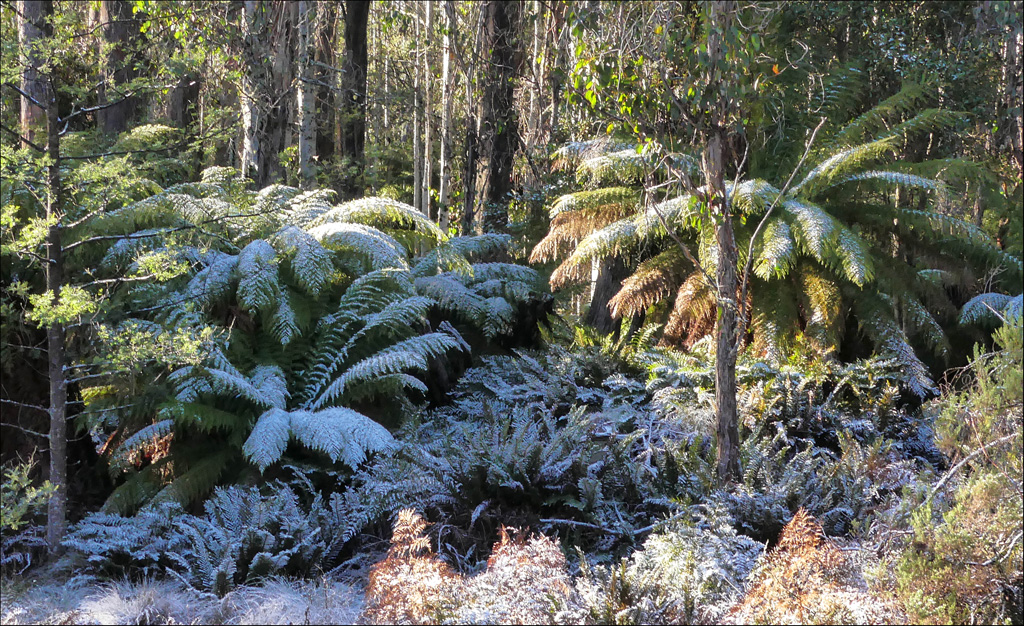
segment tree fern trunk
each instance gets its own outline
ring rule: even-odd
[[[595,262],[592,284],[592,296],[589,310],[583,321],[593,327],[601,333],[606,335],[614,331],[616,327],[616,321],[613,317],[608,302],[621,290],[622,282],[628,275],[627,269],[623,262],[617,257],[608,257]]]

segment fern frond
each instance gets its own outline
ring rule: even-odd
[[[260,239],[247,244],[238,257],[238,272],[239,276],[238,299],[245,309],[252,312],[269,310],[278,300],[280,289],[278,282],[278,266],[276,260],[276,252],[268,241]]]
[[[869,163],[879,159],[882,155],[893,152],[897,146],[897,137],[888,137],[881,139],[847,148],[829,157],[814,168],[797,184],[789,190],[790,195],[812,198],[823,189],[827,189],[837,180],[844,178]]]
[[[638,236],[644,239],[667,236],[662,219],[675,231],[693,231],[698,225],[700,212],[698,199],[688,194],[684,194],[647,207],[644,212],[636,217],[637,231]]]
[[[765,181],[760,179],[746,180],[734,186],[730,182],[725,189],[733,206],[739,209],[740,213],[747,215],[762,215],[779,195],[779,190]]]
[[[802,288],[801,292],[806,300],[810,314],[807,325],[808,333],[815,335],[822,347],[838,345],[844,319],[844,314],[840,290],[834,281],[809,264],[803,264],[800,273]]]
[[[304,229],[314,225],[316,221],[333,208],[333,202],[337,194],[333,189],[316,189],[299,194],[292,198],[286,211],[285,216],[286,222]]]
[[[799,298],[790,280],[773,280],[754,286],[760,296],[754,301],[754,313],[752,326],[755,330],[754,339],[754,350],[761,354],[771,363],[784,363],[791,351],[793,334],[792,329],[799,326],[799,312],[798,308]]]
[[[553,288],[558,288],[573,280],[578,280],[582,278],[581,268],[589,266],[592,261],[608,257],[625,255],[637,242],[637,227],[634,218],[626,218],[593,233],[585,238],[577,247],[570,257],[565,261],[552,273],[550,281]]]
[[[936,354],[940,356],[945,356],[949,354],[950,346],[948,338],[940,325],[935,319],[930,311],[920,302],[910,294],[905,294],[901,301],[905,313],[905,317],[910,323],[919,336],[923,336],[928,345],[933,348]]]
[[[440,273],[451,272],[461,275],[468,276],[472,274],[471,266],[465,255],[460,249],[459,244],[454,244],[449,240],[436,246],[421,257],[412,269],[411,274],[416,277],[428,276]]]
[[[398,229],[412,230],[422,235],[427,242],[438,243],[448,238],[437,225],[416,208],[393,199],[377,197],[366,197],[344,203],[326,212],[311,223],[313,227],[334,222],[341,223],[360,224],[381,230]]]
[[[417,292],[433,299],[442,310],[450,311],[478,325],[486,318],[486,312],[484,299],[464,285],[456,276],[449,274],[437,274],[439,275],[417,278],[415,282]]]
[[[886,301],[887,297],[882,296],[877,298],[860,298],[852,302],[862,327],[873,340],[880,352],[896,358],[901,368],[902,380],[912,392],[922,398],[931,396],[937,392],[927,368],[914,351],[903,329],[898,326],[893,319],[891,305]]]
[[[274,235],[273,242],[277,250],[283,254],[293,254],[290,259],[290,265],[292,273],[301,286],[314,297],[318,295],[321,289],[329,283],[333,269],[333,265],[330,253],[310,234],[295,226],[290,225],[283,228]]]
[[[180,475],[175,477],[173,481],[158,492],[150,501],[152,505],[158,505],[164,502],[176,502],[184,507],[189,505],[204,496],[212,490],[228,467],[231,458],[237,458],[235,451],[230,449],[209,454],[190,466],[187,471]]]
[[[555,217],[551,223],[547,235],[537,244],[532,252],[529,260],[533,263],[543,263],[563,257],[572,251],[581,240],[598,230],[604,228],[622,218],[622,212],[614,207],[612,209],[589,212],[564,212]]]
[[[834,181],[828,188],[839,186],[847,183],[861,181],[879,181],[902,187],[919,189],[944,195],[948,193],[948,189],[942,181],[906,173],[894,171],[878,171],[874,170],[851,175]]]
[[[548,216],[553,219],[564,212],[590,212],[598,209],[605,210],[610,209],[619,214],[620,218],[630,213],[635,209],[640,198],[639,190],[629,187],[606,187],[592,190],[588,190],[567,194],[560,197],[553,203]]]
[[[176,425],[194,427],[203,433],[210,433],[214,431],[231,431],[238,427],[241,418],[233,413],[216,409],[203,404],[172,401],[159,408],[159,416],[164,418],[173,420]]]
[[[312,227],[308,232],[326,246],[336,250],[352,252],[366,259],[369,263],[369,267],[374,270],[390,268],[408,269],[406,249],[392,237],[374,228],[359,224],[350,224],[333,222]]]
[[[784,278],[793,266],[795,261],[795,243],[789,225],[782,219],[776,218],[769,221],[762,232],[755,263],[753,268],[755,275],[765,280],[772,278]]]
[[[608,306],[615,318],[635,317],[672,293],[680,282],[685,268],[689,265],[680,249],[676,245],[641,263],[630,277],[623,281],[622,288],[609,302]]]
[[[315,412],[303,411],[294,412],[291,419],[292,429],[297,439],[305,446],[324,452],[334,461],[341,461],[352,468],[364,462],[368,453],[390,450],[395,444],[395,440],[387,429],[365,416],[351,409],[340,407],[334,407]]]
[[[835,135],[829,145],[852,145],[863,141],[880,130],[892,126],[888,124],[892,118],[912,110],[927,98],[928,92],[923,85],[913,82],[907,82],[902,87],[900,91],[875,106],[848,124]]]
[[[1006,318],[1020,316],[1021,304],[1024,294],[1014,297],[999,293],[983,293],[972,298],[964,305],[960,313],[959,322],[963,324],[976,323],[984,321],[993,321],[998,313]]]
[[[243,446],[243,452],[248,459],[259,468],[261,473],[272,464],[279,460],[287,446],[291,430],[291,414],[283,409],[275,407],[268,410],[259,417],[250,435]]]
[[[236,270],[238,266],[239,256],[211,251],[207,257],[208,266],[196,274],[190,281],[185,291],[188,300],[194,302],[201,308],[206,308],[228,296],[231,292],[231,286],[237,275]]]
[[[705,323],[709,316],[713,319],[713,313],[717,303],[717,299],[713,289],[708,286],[703,273],[697,269],[689,275],[677,291],[673,308],[665,327],[663,342],[666,345],[682,342],[684,334],[688,334],[690,344],[706,331],[708,332],[712,329]]]
[[[476,263],[471,266],[472,272],[470,284],[486,281],[495,280],[516,281],[526,283],[535,282],[538,278],[538,273],[533,269],[523,265],[507,263]]]
[[[396,343],[381,351],[354,364],[319,393],[315,399],[306,403],[306,409],[319,409],[339,398],[345,393],[347,387],[375,379],[382,376],[413,371],[422,371],[426,369],[428,357],[439,357],[448,351],[462,348],[461,342],[449,334],[436,332],[410,338]]]
[[[289,395],[285,374],[281,367],[274,365],[259,365],[252,370],[249,377],[253,386],[264,400],[264,404],[277,408],[284,409]]]
[[[112,468],[124,469],[139,452],[157,446],[159,440],[170,435],[173,425],[173,421],[169,419],[164,419],[144,427],[140,429],[121,443],[112,456],[111,463]]]

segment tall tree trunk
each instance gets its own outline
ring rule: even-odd
[[[420,124],[421,94],[421,84],[420,79],[421,67],[418,59],[419,45],[422,40],[420,31],[419,6],[418,2],[415,6],[415,28],[416,40],[414,44],[413,71],[414,76],[413,84],[413,205],[418,211],[422,204],[422,147],[421,143],[422,131]]]
[[[49,480],[57,489],[48,502],[46,537],[47,546],[52,553],[58,549],[66,528],[67,492],[67,395],[65,337],[65,329],[62,322],[56,321],[47,328],[47,344],[49,387]],[[53,69],[46,72],[45,115],[47,137],[46,150],[48,156],[46,207],[47,219],[51,222],[46,239],[46,287],[55,308],[59,305],[64,280],[63,272],[64,266],[60,219],[62,213],[62,198],[60,138],[60,121],[58,115],[57,92]],[[53,37],[52,24],[48,21],[53,12],[52,0],[41,1],[40,21],[36,23],[41,37],[47,41]],[[37,69],[42,75],[41,65]]]
[[[432,162],[432,118],[431,112],[432,106],[432,73],[430,61],[431,44],[433,33],[433,0],[428,0],[425,4],[425,12],[424,35],[421,40],[425,43],[423,51],[423,85],[424,91],[423,114],[423,128],[424,132],[423,153],[422,205],[421,210],[428,218],[433,218],[431,204]]]
[[[439,163],[439,186],[438,222],[442,230],[447,232],[449,225],[449,210],[451,175],[451,152],[452,148],[451,131],[451,109],[455,86],[455,73],[451,71],[451,58],[453,54],[452,39],[453,34],[457,32],[456,14],[453,0],[444,0],[445,17],[447,21],[443,43],[442,76],[441,133],[441,141]]]
[[[99,93],[101,104],[110,104],[105,108],[97,111],[97,122],[100,129],[107,133],[120,133],[125,131],[136,116],[139,108],[140,97],[132,95],[127,95],[126,84],[136,76],[133,59],[134,53],[131,49],[132,43],[139,35],[139,27],[133,16],[131,3],[125,0],[101,0],[99,18],[105,42],[103,82],[100,86]]]
[[[483,206],[483,224],[485,232],[502,232],[507,229],[509,199],[512,189],[512,172],[514,155],[519,143],[518,126],[514,100],[514,83],[521,59],[518,50],[520,35],[519,4],[507,0],[489,0],[482,6],[485,49],[490,50],[487,76],[482,103],[480,139],[483,183],[480,201]]]
[[[297,100],[299,116],[299,173],[300,185],[304,190],[314,186],[316,169],[313,163],[316,153],[316,110],[315,101],[317,89],[314,82],[315,78],[313,59],[317,4],[309,0],[299,0],[298,6],[299,18],[298,28],[299,40],[298,56],[300,71],[297,92]]]
[[[353,198],[361,195],[364,189],[364,158],[366,115],[365,110],[368,54],[367,47],[367,30],[370,0],[345,0],[345,48],[341,79],[341,102],[340,106],[342,151],[347,165],[341,191],[344,198]]]
[[[467,107],[467,114],[464,163],[465,167],[463,178],[465,188],[461,229],[461,234],[465,236],[478,231],[478,226],[482,226],[482,220],[478,219],[476,198],[477,194],[477,167],[479,156],[479,123],[474,96],[476,60],[480,55],[483,38],[483,25],[484,11],[479,14],[480,25],[475,30],[474,44],[467,63],[466,76],[465,99]]]
[[[22,137],[38,145],[45,135],[46,113],[45,108],[31,101],[45,105],[47,94],[46,82],[40,71],[43,62],[39,49],[43,36],[43,22],[52,15],[52,2],[36,0],[20,0],[18,4],[18,27],[20,54],[23,58],[20,89],[32,99],[24,95],[20,97],[20,129]]]
[[[241,161],[241,172],[243,176],[253,178],[259,184],[266,178],[264,137],[266,123],[264,94],[270,81],[268,68],[265,61],[269,53],[265,33],[269,28],[267,24],[266,8],[260,0],[245,0],[244,4],[242,25],[243,39],[242,45],[244,70],[242,74],[240,94],[243,135]]]
[[[335,151],[333,131],[337,114],[335,100],[335,86],[337,82],[337,72],[332,69],[335,65],[335,48],[339,17],[338,4],[333,2],[318,3],[319,28],[316,32],[315,52],[314,57],[315,64],[314,73],[318,85],[317,102],[317,124],[316,153],[321,161],[334,155]]]
[[[261,187],[282,177],[283,173],[278,156],[289,145],[290,123],[294,109],[294,98],[290,97],[294,74],[294,55],[296,46],[295,27],[297,19],[297,3],[274,3],[263,0],[244,0],[242,45],[243,69],[240,89],[243,135],[241,163],[242,174],[254,180],[257,186]]]
[[[736,397],[736,364],[737,352],[736,329],[736,302],[738,285],[736,269],[738,254],[732,224],[732,216],[724,186],[726,104],[721,104],[712,113],[711,128],[705,160],[705,168],[713,214],[717,216],[716,239],[718,245],[717,284],[718,318],[716,329],[716,341],[717,480],[721,486],[735,480],[740,476],[737,402]],[[725,57],[721,35],[730,25],[735,8],[733,2],[717,0],[711,3],[708,26],[709,84],[722,80],[723,73],[719,67]]]
[[[552,26],[550,35],[553,39],[552,44],[554,49],[552,53],[554,67],[558,68],[565,67],[564,54],[562,42],[565,21],[565,5],[560,2],[555,2],[551,9],[551,20]],[[560,98],[562,87],[561,73],[555,72],[551,75],[550,85],[551,111],[548,124],[548,132],[547,141],[550,143],[559,141],[557,135],[558,130],[560,106]]]

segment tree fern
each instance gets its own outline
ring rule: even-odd
[[[1021,276],[1021,260],[1000,250],[977,227],[928,206],[948,204],[952,191],[947,180],[979,175],[977,166],[939,161],[920,166],[899,162],[888,168],[878,166],[893,157],[908,135],[950,127],[962,119],[958,112],[917,108],[932,97],[932,88],[907,82],[904,90],[846,125],[827,126],[792,186],[785,191],[764,180],[748,180],[726,185],[737,217],[736,232],[742,270],[749,247],[754,280],[749,285],[753,349],[780,359],[790,343],[784,335],[809,329],[823,351],[842,341],[848,311],[858,299],[906,301],[902,307],[862,306],[858,318],[880,351],[903,359],[909,387],[926,394],[932,389],[926,368],[912,351],[908,331],[940,350],[947,344],[938,317],[928,311],[945,306],[946,295],[918,277],[920,271],[960,268],[966,258],[975,268],[1002,268],[1001,283],[1011,284]],[[562,196],[550,207],[554,218],[547,237],[533,250],[531,261],[565,260],[550,276],[553,289],[589,279],[594,265],[612,256],[628,264],[631,273],[611,302],[614,316],[635,316],[664,300],[674,300],[664,314],[663,342],[691,344],[713,328],[710,292],[679,254],[671,262],[677,269],[664,266],[666,251],[682,242],[708,272],[714,273],[718,258],[714,229],[703,216],[700,195],[664,195],[663,185],[649,191],[653,199],[635,212],[586,234],[589,223],[566,221],[576,207],[599,206],[599,198],[625,197],[634,180],[643,158],[627,155],[624,147],[595,143],[568,147],[562,158],[575,161],[586,184],[608,183],[612,186]],[[830,80],[825,92],[826,107],[849,101],[863,78],[855,68],[846,68]],[[750,240],[760,214],[777,205],[751,246]],[[920,200],[922,209],[906,208],[906,192]],[[954,174],[940,179],[944,166]],[[896,321],[905,317],[906,330]]]
[[[159,301],[139,322],[204,328],[204,357],[149,374],[162,383],[150,386],[145,400],[125,389],[114,391],[104,404],[119,408],[103,409],[103,428],[121,428],[110,451],[127,473],[108,503],[111,510],[130,511],[152,498],[188,502],[207,493],[216,483],[244,477],[250,467],[263,472],[289,452],[288,443],[322,454],[327,461],[356,466],[373,453],[386,451],[393,442],[388,430],[348,405],[370,401],[398,415],[412,407],[406,392],[419,399],[428,388],[420,377],[433,359],[470,348],[451,324],[444,320],[431,330],[432,310],[479,328],[487,338],[510,331],[521,301],[536,296],[536,271],[494,259],[508,252],[508,234],[450,238],[410,206],[375,198],[332,206],[332,191],[303,191],[279,185],[252,192],[233,169],[205,170],[203,182],[173,187],[111,213],[111,233],[128,235],[105,253],[113,272],[144,254],[162,250],[161,235],[169,228],[184,228],[183,245],[167,246],[195,272],[157,286],[131,285],[131,293]],[[454,290],[432,290],[424,281],[449,281]],[[410,250],[424,250],[421,258],[410,258]],[[457,303],[447,296],[453,293],[465,295]]]

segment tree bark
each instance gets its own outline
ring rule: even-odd
[[[21,91],[32,97],[20,96],[20,129],[22,137],[36,144],[41,142],[41,137],[45,136],[46,112],[44,108],[32,102],[34,99],[37,103],[45,104],[47,93],[46,83],[39,69],[43,63],[38,47],[43,37],[44,20],[49,19],[52,14],[52,2],[35,0],[20,0],[18,4],[18,27],[19,43],[22,68],[20,84]]]
[[[594,262],[592,276],[592,293],[590,307],[584,319],[585,323],[593,327],[599,332],[604,335],[610,334],[616,329],[617,323],[608,305],[609,301],[618,293],[622,286],[622,282],[628,275],[627,269],[622,260],[617,257],[609,257]]]
[[[736,329],[736,304],[738,284],[736,269],[738,253],[733,230],[731,213],[724,187],[725,154],[725,127],[728,103],[722,103],[712,112],[711,127],[705,161],[705,174],[707,178],[712,213],[716,218],[716,240],[718,245],[717,284],[718,318],[716,329],[716,350],[717,478],[720,486],[736,480],[740,477],[738,422],[736,394],[736,364],[737,352]],[[707,46],[709,57],[709,85],[721,80],[724,73],[719,66],[723,62],[725,54],[721,34],[728,27],[735,9],[732,2],[718,0],[711,3]]]
[[[318,3],[319,27],[316,32],[314,62],[315,60],[314,76],[318,84],[317,103],[317,124],[316,153],[321,161],[335,154],[334,129],[336,116],[335,89],[338,73],[332,69],[335,65],[335,47],[339,16],[338,6],[335,2]]]
[[[67,490],[67,397],[65,331],[63,323],[58,321],[46,328],[49,386],[49,480],[56,489],[48,503],[46,537],[47,546],[51,553],[58,551],[66,528]],[[61,298],[64,263],[60,223],[62,200],[60,137],[60,127],[55,79],[51,68],[45,77],[46,91],[44,96],[47,139],[46,150],[49,162],[46,169],[47,181],[46,208],[47,218],[50,223],[46,240],[47,262],[45,276],[47,292],[53,297],[52,303],[56,308]],[[50,39],[54,33],[48,19],[37,21],[42,39]],[[53,0],[44,0],[40,15],[46,19],[53,14]],[[36,70],[42,73],[40,65]]]
[[[243,68],[240,94],[243,131],[241,170],[243,175],[254,180],[259,188],[282,177],[283,171],[278,157],[288,145],[294,98],[290,97],[294,77],[295,25],[297,18],[297,5],[292,3],[273,3],[262,0],[244,0],[242,46]]]
[[[316,105],[315,101],[317,89],[314,82],[315,76],[313,66],[315,24],[316,20],[317,3],[309,0],[299,0],[298,46],[300,74],[297,92],[297,103],[299,115],[299,135],[298,142],[300,187],[307,190],[314,185],[316,169],[313,162],[316,155]]]
[[[512,173],[514,156],[519,143],[518,124],[514,100],[514,83],[522,56],[518,53],[520,22],[518,4],[507,0],[488,0],[483,6],[484,47],[490,51],[489,64],[482,103],[480,140],[483,182],[481,196],[484,231],[489,232],[504,232],[507,228],[509,199],[512,189]]]
[[[137,76],[133,60],[134,54],[131,48],[133,40],[140,35],[137,22],[133,16],[131,3],[124,0],[101,0],[99,18],[105,42],[103,81],[100,86],[99,97],[101,104],[110,104],[105,108],[97,111],[97,124],[102,131],[108,133],[120,133],[126,131],[138,113],[140,106],[140,98],[126,91],[126,85]]]
[[[423,86],[424,90],[423,109],[423,163],[422,192],[421,197],[422,203],[421,212],[429,218],[434,218],[431,205],[432,163],[432,119],[432,92],[431,88],[432,80],[432,73],[430,61],[431,44],[433,33],[433,4],[432,0],[428,0],[425,4],[425,12],[424,35],[422,39],[425,44],[423,51]]]
[[[366,115],[365,110],[368,54],[367,47],[367,30],[370,0],[345,0],[345,47],[343,69],[341,77],[341,102],[339,107],[342,151],[346,166],[341,187],[341,195],[345,198],[353,198],[361,195],[365,186],[364,177],[364,158]]]
[[[480,25],[475,30],[474,44],[467,63],[465,97],[467,108],[466,134],[464,145],[464,164],[465,168],[463,178],[465,188],[461,229],[461,234],[464,236],[479,232],[478,226],[482,226],[482,222],[477,214],[477,176],[479,153],[479,122],[474,95],[476,59],[480,56],[481,44],[483,40],[483,25],[484,11],[479,13]]]
[[[451,177],[451,114],[452,98],[455,87],[454,74],[451,70],[451,58],[453,54],[452,41],[453,34],[457,32],[457,25],[454,4],[453,0],[445,0],[444,8],[447,21],[443,43],[442,74],[441,141],[439,163],[439,186],[438,222],[442,230],[447,232],[449,225],[449,204]]]
[[[415,25],[416,41],[414,45],[413,83],[413,205],[418,211],[422,204],[422,146],[421,142],[422,134],[420,123],[421,97],[420,99],[421,88],[420,75],[421,67],[418,61],[418,47],[422,39],[420,31],[419,4],[415,4]]]

